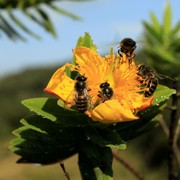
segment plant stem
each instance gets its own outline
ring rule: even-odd
[[[140,180],[144,180],[144,179],[143,175],[138,172],[138,171],[133,168],[135,167],[133,167],[126,161],[118,155],[117,154],[115,151],[112,151],[113,157],[122,164],[133,174],[135,174],[133,175],[137,177],[136,178]]]
[[[64,163],[60,163],[62,162],[59,163],[64,173],[67,178],[67,180],[70,180],[70,177],[66,170],[65,165],[64,167]]]
[[[175,168],[175,160],[174,147],[175,147],[174,143],[176,124],[177,116],[176,118],[177,114],[177,109],[178,99],[177,94],[173,94],[172,97],[172,107],[170,123],[169,128],[169,142],[168,159],[169,175],[169,180],[173,180],[177,179],[177,174]],[[177,81],[173,81],[173,87],[171,87],[177,90]]]
[[[174,147],[173,151],[174,149],[174,154],[176,158],[178,164],[180,167],[180,151],[177,145],[177,141],[179,136],[180,130],[180,119],[179,117],[175,132],[174,137],[174,143],[173,141],[174,145]],[[169,128],[164,119],[162,118],[161,117],[160,121],[159,121],[162,128],[166,136],[169,137]]]

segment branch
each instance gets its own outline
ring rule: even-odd
[[[134,173],[134,176],[138,178],[140,180],[145,180],[145,179],[142,174],[140,174],[137,170],[133,169],[135,168],[133,167],[126,161],[118,155],[117,154],[116,152],[112,150],[113,157],[119,162],[125,166],[133,175]]]
[[[174,150],[175,144],[174,144],[176,124],[177,118],[177,109],[178,99],[177,94],[173,94],[172,97],[172,107],[170,123],[169,130],[169,144],[168,159],[169,175],[169,180],[175,180],[177,177],[177,173],[175,169],[175,163],[174,159],[175,160],[174,156],[175,156]],[[177,81],[173,81],[173,87],[171,87],[177,90]]]

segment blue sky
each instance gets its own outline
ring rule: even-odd
[[[47,67],[53,65],[61,64],[65,60],[69,61],[72,56],[72,50],[75,46],[78,37],[84,35],[85,32],[89,32],[93,39],[95,44],[99,47],[100,53],[102,49],[109,47],[108,44],[119,41],[125,37],[129,37],[133,38],[137,41],[140,40],[143,31],[142,24],[143,20],[149,21],[149,14],[152,10],[157,15],[158,19],[162,19],[163,8],[165,4],[165,0],[153,0],[149,1],[139,0],[134,1],[132,0],[96,0],[92,1],[80,3],[78,2],[67,2],[63,1],[57,5],[83,18],[81,21],[75,21],[71,19],[49,11],[50,16],[54,23],[58,34],[57,40],[47,33],[32,22],[25,18],[19,13],[19,17],[23,19],[29,27],[42,36],[42,40],[37,40],[27,36],[28,42],[13,42],[4,36],[0,36],[0,76],[3,76],[9,73],[14,73],[29,68],[42,66]],[[170,1],[173,13],[173,24],[180,20],[180,12],[179,14],[180,1],[176,0],[172,0]]]

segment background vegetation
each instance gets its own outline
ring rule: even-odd
[[[49,96],[43,92],[44,88],[57,67],[42,68],[36,69],[29,69],[20,73],[11,75],[0,79],[0,160],[0,167],[1,171],[0,175],[0,179],[22,179],[66,179],[58,164],[45,167],[35,167],[31,165],[20,165],[14,164],[18,157],[7,151],[7,147],[10,139],[12,138],[11,131],[18,127],[19,127],[19,120],[24,116],[29,115],[29,111],[20,104],[21,100],[32,97]],[[149,64],[155,68],[159,72],[178,79],[175,88],[179,91],[180,86],[178,80],[180,75],[179,71],[180,67],[180,38],[179,34],[180,30],[180,22],[173,26],[172,25],[172,14],[170,5],[167,5],[164,12],[163,20],[159,21],[153,13],[150,14],[150,22],[144,22],[144,32],[143,41],[146,45],[137,55],[137,59],[141,62]],[[170,110],[164,110],[162,118],[159,127],[148,132],[144,135],[129,142],[127,150],[120,152],[120,157],[129,161],[132,166],[141,173],[145,175],[146,179],[167,179],[168,171],[167,161],[169,144],[167,135],[169,131],[168,127],[171,123]],[[0,9],[4,9],[11,19],[10,23],[1,12],[0,14],[0,31],[14,41],[18,39],[24,40],[20,33],[13,28],[12,23],[21,31],[23,31],[36,38],[40,36],[36,34],[17,18],[14,11],[19,10],[49,32],[54,36],[56,35],[55,30],[46,11],[41,8],[42,3],[43,3],[54,10],[75,19],[78,19],[78,17],[60,9],[55,9],[53,3],[56,2],[52,0],[46,1],[34,1],[29,0],[24,3],[20,1],[6,1],[0,0]],[[121,177],[132,180],[136,178],[120,163],[114,162],[114,179],[117,180]],[[72,157],[65,162],[67,169],[73,180],[80,179],[80,174],[77,165],[77,157]],[[31,14],[29,10],[30,7],[39,14],[41,18],[39,19]],[[161,79],[161,83],[172,86],[172,81],[168,79]],[[179,137],[178,124],[179,111],[176,109],[176,129]],[[176,147],[178,148],[180,141],[177,137]],[[176,154],[177,163],[177,165],[180,154]],[[176,107],[180,107],[178,100],[176,103]],[[170,101],[168,105],[172,105]]]

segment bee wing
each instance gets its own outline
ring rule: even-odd
[[[163,79],[168,79],[174,81],[176,80],[171,77],[170,76],[159,73],[153,68],[151,68],[153,72],[157,78],[162,80]]]
[[[171,77],[163,74],[157,73],[155,73],[157,78],[162,80],[163,79],[168,79],[174,81],[176,80]]]
[[[68,104],[73,104],[71,105],[75,104],[75,99],[74,101],[76,93],[74,89],[75,88],[73,88],[67,97],[66,102]]]

